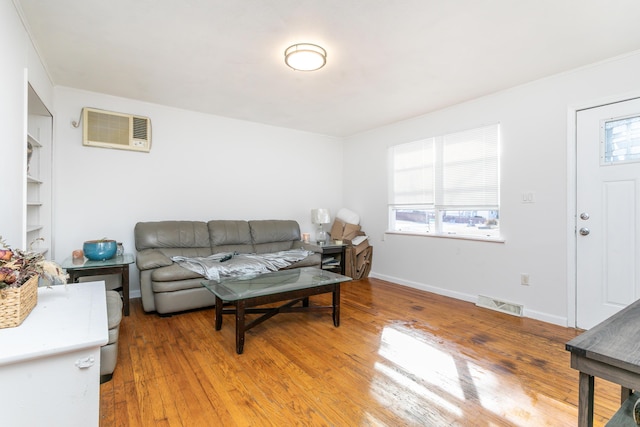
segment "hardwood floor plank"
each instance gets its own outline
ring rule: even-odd
[[[342,285],[341,327],[334,327],[329,313],[289,313],[277,315],[247,332],[244,355],[235,354],[234,316],[226,316],[221,331],[214,331],[214,309],[207,309],[183,313],[166,318],[144,313],[139,300],[132,300],[131,313],[121,324],[118,365],[111,381],[101,385],[101,426],[277,426],[286,425],[337,426],[350,425],[393,426],[575,426],[577,421],[578,373],[570,368],[570,358],[563,345],[581,331],[483,309],[465,302],[370,278]],[[619,387],[596,379],[595,424],[602,427],[619,406]],[[312,304],[329,304],[329,294],[311,298]]]

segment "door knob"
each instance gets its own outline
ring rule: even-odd
[[[590,234],[590,230],[588,228],[584,227],[579,229],[579,233],[584,236],[586,236]]]
[[[580,219],[584,220],[588,220],[590,217],[590,215],[586,212],[584,212],[580,214]]]

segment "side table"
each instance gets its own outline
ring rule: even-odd
[[[640,335],[638,325],[640,325],[640,299],[602,322],[566,343],[564,348],[571,353],[571,367],[579,371],[578,420],[578,427],[593,427],[594,393],[595,389],[593,380],[597,377],[621,385],[621,406],[627,400],[634,390],[640,390]]]
[[[342,243],[339,244],[332,240],[331,242],[323,245],[311,244],[304,244],[303,246],[309,250],[320,253],[322,262],[321,269],[326,270],[343,275],[345,274],[345,262],[346,244]]]
[[[127,253],[120,256],[116,256],[110,259],[102,261],[94,261],[84,258],[81,260],[75,260],[71,257],[67,258],[60,266],[66,270],[69,275],[68,283],[77,283],[80,277],[115,274],[120,274],[123,297],[123,307],[124,315],[128,316],[130,311],[129,306],[129,265],[135,262],[133,254]]]

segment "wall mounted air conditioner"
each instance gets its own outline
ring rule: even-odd
[[[149,152],[151,144],[151,123],[149,118],[113,112],[90,108],[83,108],[83,145],[86,146],[121,149],[134,151]]]

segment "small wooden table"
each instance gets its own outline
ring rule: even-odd
[[[578,427],[593,427],[594,385],[594,377],[599,377],[617,384],[621,385],[621,405],[625,402],[634,390],[640,390],[640,299],[621,311],[577,337],[566,343],[566,350],[571,351],[571,367],[579,371],[579,402]]]
[[[67,258],[60,266],[66,270],[69,275],[68,283],[77,283],[80,277],[103,275],[118,274],[121,276],[121,284],[123,296],[123,307],[124,315],[128,316],[130,311],[129,304],[129,265],[135,262],[133,254],[126,253],[120,256],[116,256],[110,259],[101,261],[94,261],[84,258],[81,260],[75,260],[71,257]]]
[[[343,243],[337,243],[334,241],[322,245],[312,244],[304,244],[304,248],[321,254],[321,269],[344,275],[346,268],[346,249],[347,245]]]

